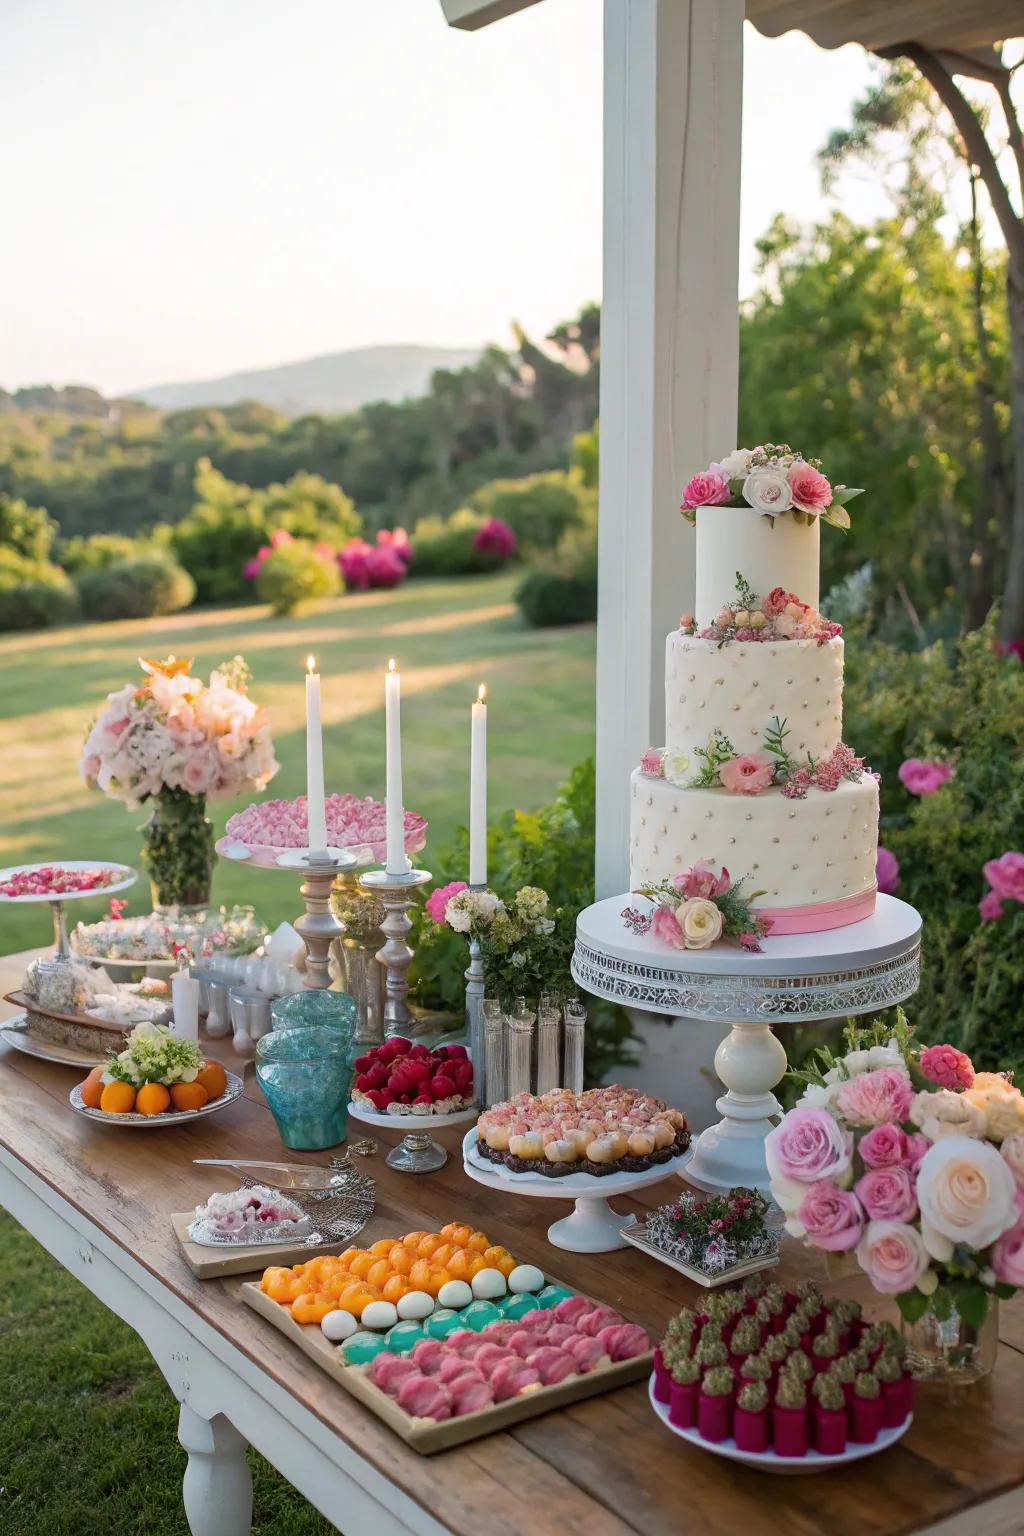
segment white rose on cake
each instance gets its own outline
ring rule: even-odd
[[[764,515],[776,516],[792,508],[792,495],[786,470],[780,467],[766,465],[755,469],[747,475],[742,488],[743,499],[756,511]]]
[[[731,481],[735,479],[743,479],[749,474],[753,450],[742,448],[736,448],[711,468],[716,468]]]
[[[662,772],[666,781],[676,787],[685,787],[691,775],[692,765],[689,755],[685,752],[670,750],[665,750],[662,759]]]
[[[683,902],[677,909],[675,914],[686,948],[697,950],[709,947],[721,937],[724,924],[723,915],[715,903],[701,897],[693,897]]]

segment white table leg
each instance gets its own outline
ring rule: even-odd
[[[787,1063],[785,1050],[767,1022],[735,1022],[730,1033],[720,1044],[715,1055],[715,1070],[728,1091],[716,1103],[724,1119],[704,1131],[698,1140],[694,1155],[681,1175],[688,1182],[707,1192],[723,1192],[736,1187],[756,1188],[766,1193],[769,1185],[763,1143],[782,1107],[771,1091],[785,1074]]]
[[[252,1519],[252,1479],[245,1453],[247,1442],[222,1413],[210,1419],[203,1418],[185,1403],[180,1406],[178,1433],[180,1442],[189,1454],[183,1482],[183,1501],[191,1536],[250,1536]]]

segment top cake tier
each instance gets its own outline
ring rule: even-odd
[[[732,601],[736,588],[736,572],[740,572],[753,590],[763,596],[779,586],[798,595],[802,601],[817,610],[819,603],[820,525],[817,519],[809,526],[785,515],[773,519],[746,507],[709,506],[696,509],[696,598],[694,612],[698,628],[710,624],[725,603]]]

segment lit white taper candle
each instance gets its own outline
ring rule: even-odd
[[[385,677],[386,735],[386,873],[399,875],[408,873],[410,866],[405,850],[400,712],[400,675],[395,669],[395,660],[390,659]]]
[[[306,689],[306,731],[308,848],[313,852],[325,855],[327,847],[321,704],[321,682],[319,673],[315,669],[315,659],[312,655],[307,658]]]
[[[485,686],[481,684],[471,710],[470,816],[469,882],[471,886],[485,886],[487,882],[487,711]]]

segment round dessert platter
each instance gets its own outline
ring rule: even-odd
[[[476,1121],[480,1112],[479,1107],[473,1105],[448,1113],[414,1113],[394,1114],[373,1112],[352,1100],[348,1106],[348,1116],[369,1125],[394,1131],[409,1132],[426,1131]]]
[[[682,1428],[669,1420],[669,1405],[658,1402],[654,1392],[654,1379],[652,1375],[649,1386],[649,1398],[656,1415],[668,1430],[689,1444],[711,1453],[761,1471],[781,1475],[804,1475],[840,1467],[878,1454],[898,1442],[906,1433],[914,1420],[911,1412],[899,1426],[881,1429],[874,1441],[867,1443],[850,1442],[842,1453],[824,1454],[810,1448],[803,1456],[782,1456],[773,1450],[756,1452],[740,1449],[732,1436],[720,1442],[703,1438],[696,1428]]]
[[[228,819],[225,836],[217,842],[217,851],[225,857],[267,868],[306,867],[295,860],[308,852],[308,827],[305,796],[293,801],[275,800],[253,804]],[[386,848],[386,810],[384,804],[367,797],[331,794],[325,802],[327,832],[330,845],[327,851],[332,858],[346,860],[342,867],[353,868],[383,862]],[[421,815],[406,811],[404,820],[406,852],[413,855],[425,846],[427,822]]]
[[[571,974],[583,989],[631,1008],[674,1017],[677,1027],[689,1021],[713,1020],[733,1026],[715,1053],[715,1070],[727,1091],[716,1103],[724,1119],[702,1132],[684,1176],[695,1187],[714,1192],[741,1187],[769,1190],[763,1143],[782,1107],[772,1091],[787,1070],[785,1050],[771,1029],[775,1020],[799,1022],[825,1021],[891,1007],[914,995],[920,979],[921,918],[914,908],[893,897],[879,894],[872,915],[850,925],[821,932],[768,937],[759,953],[749,953],[727,942],[702,950],[676,950],[649,934],[638,936],[626,929],[622,909],[645,899],[627,894],[603,899],[579,915]]]
[[[242,1095],[244,1085],[241,1078],[228,1070],[225,1074],[227,1081],[226,1089],[217,1099],[211,1100],[197,1109],[183,1110],[166,1110],[159,1113],[147,1114],[132,1111],[120,1113],[114,1113],[86,1106],[82,1099],[81,1084],[74,1086],[69,1095],[69,1102],[74,1111],[93,1122],[116,1128],[121,1127],[150,1129],[183,1124],[215,1113],[227,1107]]]
[[[502,1192],[530,1197],[575,1201],[571,1215],[554,1222],[548,1229],[548,1239],[554,1246],[573,1252],[607,1252],[629,1246],[621,1234],[624,1218],[608,1204],[609,1197],[626,1194],[659,1182],[682,1170],[693,1155],[692,1147],[669,1161],[638,1172],[624,1170],[603,1176],[581,1173],[558,1177],[526,1172],[518,1173],[482,1158],[476,1149],[477,1131],[475,1126],[463,1140],[464,1172],[474,1181]]]
[[[44,1060],[81,1069],[102,1065],[106,1059],[106,1054],[83,1050],[69,1044],[59,1044],[37,1038],[28,1032],[26,1014],[18,1014],[0,1026],[0,1039],[22,1053]]]
[[[12,866],[0,870],[0,889],[9,884],[33,883],[33,878],[53,871],[69,877],[67,889],[35,889],[23,894],[8,895],[0,894],[0,903],[18,904],[46,902],[51,906],[56,956],[66,959],[70,953],[63,905],[69,900],[111,896],[132,886],[137,878],[137,872],[125,865],[93,860],[69,860],[55,863]],[[107,878],[102,883],[75,889],[73,883],[75,875],[93,875],[101,871]]]

